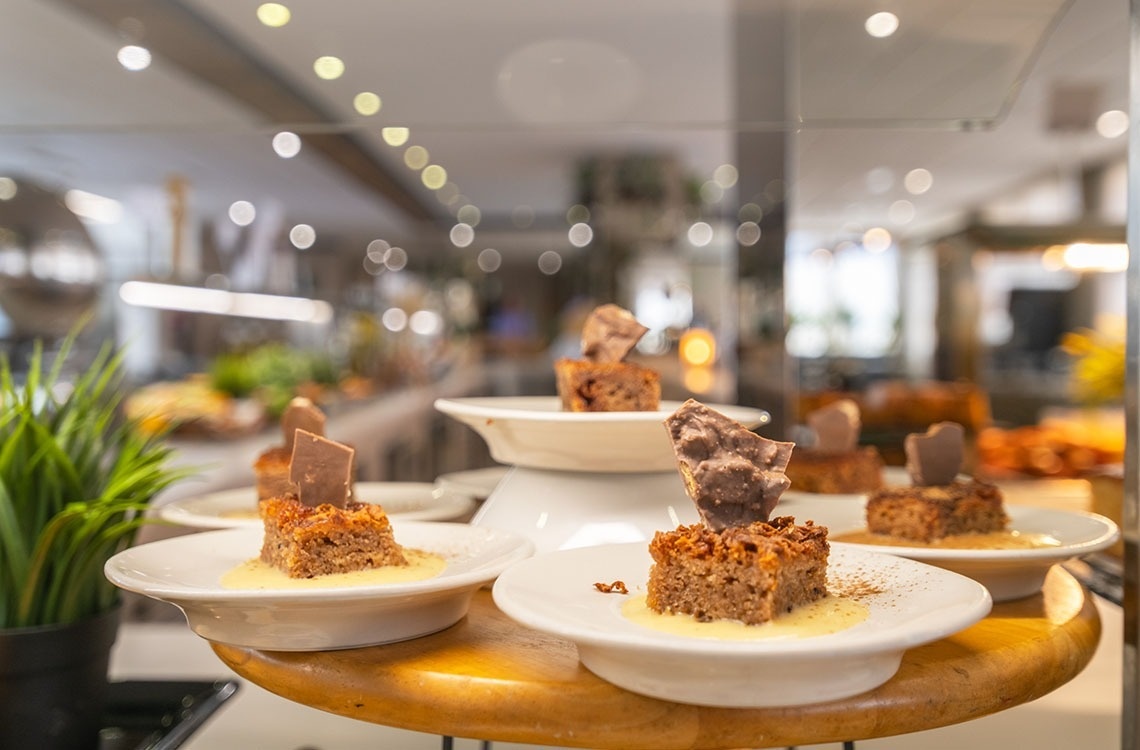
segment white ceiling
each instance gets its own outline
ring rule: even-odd
[[[861,31],[861,20],[884,3],[870,0],[562,0],[522,3],[505,0],[287,0],[294,17],[283,29],[259,25],[253,0],[182,0],[286,83],[330,114],[331,123],[275,122],[173,66],[160,56],[146,72],[128,73],[115,62],[114,51],[132,35],[100,24],[62,0],[0,0],[0,173],[30,176],[52,188],[77,187],[139,205],[152,204],[170,176],[187,176],[199,215],[221,215],[232,200],[275,201],[292,221],[349,234],[412,233],[418,224],[307,149],[288,162],[272,155],[268,137],[278,130],[349,132],[446,226],[449,213],[378,137],[380,126],[404,124],[490,223],[502,225],[518,205],[557,221],[575,200],[573,175],[580,158],[601,154],[657,152],[676,156],[692,176],[707,180],[717,165],[735,161],[738,138],[775,130],[788,133],[789,226],[828,236],[886,221],[886,208],[900,197],[915,202],[915,221],[891,227],[898,235],[928,232],[1033,179],[1123,155],[1124,138],[1108,141],[1088,131],[1055,133],[1049,129],[1050,93],[1057,84],[1089,85],[1097,91],[1096,110],[1127,109],[1128,4],[1101,0],[918,0],[895,4],[902,26],[891,40],[873,40]],[[337,81],[321,81],[312,74],[312,60],[328,53],[344,59],[347,73]],[[935,187],[920,197],[905,194],[901,176],[917,166],[931,170]],[[365,89],[381,95],[384,108],[370,119],[351,111],[352,96]],[[869,191],[865,176],[875,168],[894,178],[885,190]],[[728,202],[746,202],[754,196],[729,194]]]

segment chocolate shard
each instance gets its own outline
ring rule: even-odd
[[[647,331],[647,327],[639,323],[631,312],[615,304],[607,304],[595,308],[587,318],[583,326],[581,341],[581,351],[584,358],[596,362],[618,362],[623,360]]]
[[[784,473],[795,443],[767,440],[737,422],[691,398],[665,420],[687,494],[693,501],[704,524],[714,531],[736,526],[745,526],[755,521],[767,521],[790,482]]]
[[[858,405],[852,399],[841,399],[808,414],[806,420],[815,437],[814,450],[825,453],[841,453],[854,451],[857,447],[861,428],[861,417]]]
[[[914,485],[919,486],[949,485],[953,482],[961,470],[964,458],[964,427],[956,422],[939,422],[930,426],[925,434],[915,433],[907,435],[904,441],[904,447],[906,458],[906,468]]]
[[[343,509],[350,498],[354,463],[354,449],[305,430],[297,430],[290,468],[290,479],[298,488],[298,498],[304,505],[315,507],[325,503]]]
[[[300,429],[316,435],[325,436],[325,430],[326,416],[313,403],[310,399],[302,397],[294,397],[284,411],[280,420],[283,434],[285,447],[292,450],[296,431]]]

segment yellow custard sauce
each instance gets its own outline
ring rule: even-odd
[[[687,614],[661,614],[647,607],[645,594],[631,597],[622,604],[621,611],[624,617],[641,626],[675,635],[696,638],[728,640],[754,640],[806,638],[831,634],[852,627],[867,619],[870,610],[865,604],[842,596],[830,595],[811,603],[797,608],[769,622],[758,625],[749,625],[733,620],[718,620],[702,622]]]
[[[293,578],[256,558],[244,562],[223,575],[221,581],[222,588],[266,590],[273,589],[309,589],[360,586],[411,582],[429,579],[439,575],[446,567],[446,560],[439,555],[418,550],[405,548],[404,553],[409,562],[406,566],[387,566],[379,568],[318,576],[313,578]]]
[[[831,541],[869,545],[930,548],[934,549],[1019,550],[1058,547],[1062,545],[1058,539],[1047,534],[1022,532],[1009,530],[996,532],[959,534],[925,542],[869,532],[865,528],[830,536]]]

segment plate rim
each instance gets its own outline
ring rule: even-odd
[[[689,638],[647,629],[637,633],[606,631],[595,620],[585,627],[574,620],[561,620],[532,612],[520,617],[518,603],[510,600],[508,590],[514,583],[514,578],[525,573],[527,565],[540,565],[539,556],[514,566],[497,579],[491,591],[495,603],[504,613],[524,625],[586,646],[647,654],[664,653],[696,658],[741,658],[771,660],[806,660],[825,659],[837,654],[844,656],[871,655],[900,652],[908,648],[949,636],[983,619],[993,609],[992,595],[984,585],[964,575],[906,558],[863,550],[848,544],[831,550],[853,561],[861,559],[865,562],[888,560],[891,565],[925,576],[935,576],[947,581],[953,581],[970,595],[956,604],[954,616],[941,618],[937,627],[928,627],[921,633],[904,634],[891,640],[884,639],[883,630],[878,628],[853,635],[844,631],[802,639],[742,640]],[[595,553],[601,548],[645,551],[645,577],[651,560],[646,542],[626,543],[558,551],[549,555]],[[630,588],[631,593],[644,583],[639,583]]]
[[[659,409],[652,411],[600,412],[573,412],[561,410],[558,396],[472,396],[466,397],[436,398],[434,408],[448,416],[459,417],[497,419],[532,422],[554,422],[574,424],[615,423],[635,424],[660,421],[671,414],[685,402],[677,400],[662,400]],[[750,428],[767,424],[771,421],[771,413],[763,408],[728,404],[718,404],[708,403],[709,408],[724,412],[730,410],[740,414],[751,413],[753,417],[743,423]],[[524,401],[557,408],[529,409],[504,405],[504,402],[520,402]]]
[[[221,603],[240,604],[247,601],[251,606],[320,604],[335,601],[377,601],[446,593],[487,583],[511,565],[534,555],[534,543],[525,536],[509,530],[458,523],[423,521],[392,522],[398,539],[401,529],[425,532],[446,527],[450,533],[469,534],[471,539],[486,541],[499,536],[511,544],[509,548],[469,570],[449,574],[446,567],[438,576],[418,581],[300,589],[260,590],[193,587],[169,583],[145,583],[124,566],[141,554],[153,554],[161,546],[172,548],[197,544],[235,545],[248,547],[247,559],[257,556],[264,530],[249,527],[217,529],[158,540],[126,549],[109,558],[104,566],[104,575],[116,586],[145,596],[170,602]]]
[[[831,537],[833,531],[837,535],[849,530],[858,530],[866,526],[836,529],[824,521],[817,521],[818,525],[828,526],[832,544],[849,544],[880,553],[904,556],[913,560],[964,563],[1020,563],[1031,564],[1060,561],[1106,549],[1120,539],[1121,531],[1116,522],[1096,512],[1037,507],[1023,504],[1006,503],[1005,509],[1011,520],[1011,530],[1018,518],[1033,514],[1060,517],[1075,517],[1090,521],[1100,526],[1102,530],[1095,538],[1080,542],[1064,543],[1056,547],[1042,547],[1026,549],[974,549],[940,548],[900,545],[879,545],[840,541]],[[845,498],[836,498],[839,503],[857,503],[864,508],[866,498],[861,496],[856,500]],[[809,516],[798,513],[782,514],[778,505],[774,515],[793,515],[801,521]],[[824,500],[823,504],[837,500]]]
[[[156,505],[152,510],[163,521],[193,528],[217,530],[261,525],[257,518],[241,518],[227,519],[221,516],[193,512],[187,507],[194,503],[203,503],[232,495],[236,497],[240,492],[245,495],[251,509],[255,508],[256,488],[254,484],[220,489],[198,494],[189,495]],[[452,519],[475,507],[478,503],[473,495],[454,488],[445,488],[431,482],[412,482],[364,481],[356,483],[356,488],[365,490],[384,487],[414,487],[424,490],[431,496],[440,491],[456,498],[453,503],[457,509],[462,505],[463,509],[456,512]],[[388,514],[393,521],[404,518],[409,521],[446,521],[448,518],[418,518],[409,513],[394,511]]]

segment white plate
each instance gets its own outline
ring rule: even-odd
[[[1005,509],[1011,520],[1010,529],[1018,532],[1050,535],[1060,542],[1059,546],[1028,549],[945,549],[920,546],[857,545],[868,550],[907,557],[966,575],[986,585],[995,601],[1006,601],[1032,595],[1040,591],[1049,567],[1072,558],[1106,549],[1116,541],[1120,532],[1115,522],[1097,514],[1041,508],[1006,503]],[[865,498],[782,498],[774,515],[793,515],[800,522],[810,520],[828,527],[832,540],[844,533],[865,529]]]
[[[469,495],[474,498],[487,499],[512,467],[506,466],[495,466],[479,469],[467,470],[448,473],[439,476],[436,480],[436,486],[452,492]]]
[[[444,555],[447,566],[438,576],[423,581],[300,590],[239,590],[220,587],[222,574],[258,555],[263,535],[260,530],[244,528],[208,531],[137,546],[113,556],[104,567],[107,578],[121,588],[173,604],[183,611],[192,630],[205,639],[250,648],[292,651],[340,649],[393,642],[422,636],[451,626],[466,614],[473,593],[509,566],[533,554],[533,544],[521,536],[507,532],[462,524],[419,522],[393,522],[396,540],[405,546]]]
[[[676,461],[663,421],[682,404],[675,401],[663,401],[657,411],[584,413],[563,411],[558,397],[478,397],[436,400],[436,409],[470,426],[484,438],[493,458],[502,463],[540,469],[621,473],[665,471],[676,471]],[[750,428],[767,423],[771,416],[764,410],[741,406],[708,404],[714,409]]]
[[[991,599],[985,588],[965,577],[903,558],[872,553],[850,545],[833,544],[829,564],[829,587],[840,592],[847,585],[878,593],[860,594],[860,601],[870,609],[868,619],[840,632],[809,637],[743,641],[688,637],[644,628],[622,616],[620,609],[627,596],[601,593],[592,584],[624,580],[631,595],[642,594],[652,560],[644,543],[583,548],[538,555],[503,572],[492,589],[495,602],[504,613],[524,625],[575,642],[582,664],[600,677],[632,692],[683,703],[730,707],[794,706],[839,699],[875,688],[895,675],[905,649],[950,635],[982,619],[991,609]]]
[[[357,496],[361,501],[381,505],[392,520],[419,521],[446,521],[460,518],[475,507],[475,499],[470,495],[440,488],[428,483],[406,482],[358,482],[355,486]],[[216,529],[221,528],[262,527],[257,512],[257,492],[253,486],[249,486],[178,499],[160,506],[155,510],[162,520],[190,527]]]

